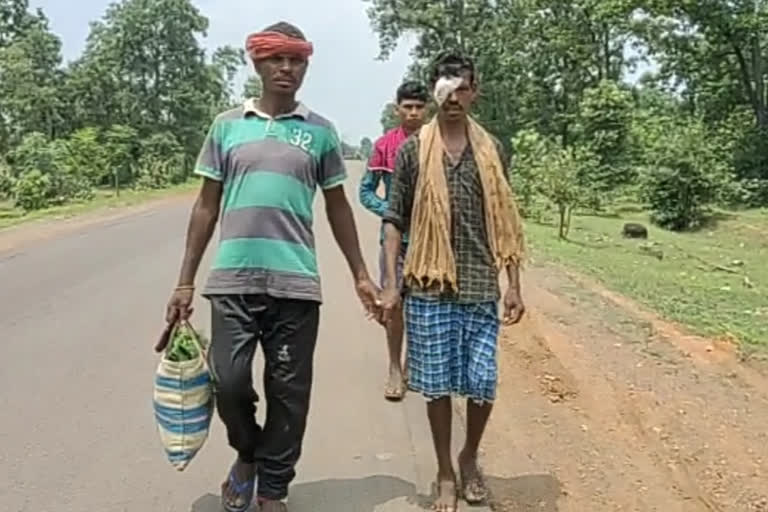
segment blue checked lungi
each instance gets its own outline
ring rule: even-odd
[[[453,395],[465,397],[480,403],[493,402],[496,396],[497,374],[497,341],[499,330],[498,306],[496,302],[489,302],[465,304],[447,300],[423,298],[408,296],[405,302],[409,388],[431,400]]]

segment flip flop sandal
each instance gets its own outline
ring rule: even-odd
[[[405,385],[398,389],[393,387],[389,387],[388,384],[385,390],[385,399],[394,402],[398,402],[403,400],[406,392]]]
[[[228,502],[226,497],[223,492],[222,499],[222,505],[227,512],[245,512],[249,510],[252,505],[255,491],[255,479],[242,482],[238,482],[234,472],[234,465],[230,471],[228,478],[228,482],[230,489],[234,491],[236,495],[242,498],[245,504],[241,507],[233,506]]]

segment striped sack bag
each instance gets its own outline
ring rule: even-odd
[[[170,463],[179,471],[183,471],[190,463],[207,439],[214,408],[214,398],[212,377],[207,360],[207,345],[187,321],[172,327],[170,341],[166,346],[156,372],[154,388],[154,413],[161,440]]]

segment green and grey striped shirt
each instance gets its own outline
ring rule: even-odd
[[[279,298],[321,301],[321,290],[316,257],[313,229],[313,203],[317,188],[328,189],[341,185],[346,175],[339,137],[330,122],[300,104],[294,112],[273,118],[259,110],[255,101],[249,100],[242,106],[219,115],[210,129],[197,163],[195,173],[223,184],[220,239],[204,295],[247,294],[264,294]]]

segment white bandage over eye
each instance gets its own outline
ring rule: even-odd
[[[438,79],[435,85],[433,95],[439,107],[447,100],[449,96],[459,88],[463,82],[463,77],[447,77],[443,76]]]

